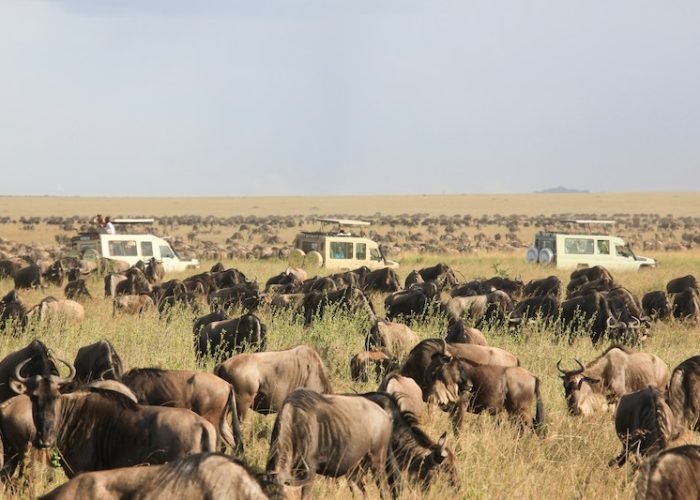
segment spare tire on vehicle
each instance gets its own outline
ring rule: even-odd
[[[303,264],[305,256],[305,252],[301,249],[295,248],[289,254],[288,259],[288,264],[292,267],[301,267]]]
[[[527,252],[527,262],[530,263],[537,263],[538,261],[539,253],[536,247],[530,247]]]
[[[304,267],[307,269],[311,269],[318,268],[322,267],[323,263],[323,256],[317,251],[310,251],[304,259]]]
[[[539,251],[539,262],[542,264],[548,264],[552,263],[554,256],[554,254],[552,250],[548,248],[543,248],[543,249]]]

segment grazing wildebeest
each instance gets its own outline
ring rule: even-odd
[[[151,289],[151,285],[146,278],[144,273],[137,267],[131,267],[124,273],[127,279],[118,281],[115,286],[115,295],[136,295],[146,293],[150,293]]]
[[[397,273],[392,268],[383,268],[371,271],[365,276],[362,282],[362,287],[365,292],[370,292],[374,291],[388,293],[396,292],[401,289],[401,287]]]
[[[181,281],[184,290],[180,289],[172,293],[173,295],[187,291],[200,295],[207,296],[219,289],[213,274],[210,272],[205,272],[190,276]],[[178,283],[180,280],[171,280],[163,284],[169,287],[175,286],[170,283]]]
[[[457,282],[454,271],[451,267],[443,263],[440,263],[433,266],[420,269],[418,272],[423,281],[436,281],[445,276],[449,276],[447,286],[454,286]]]
[[[387,296],[384,301],[386,318],[390,321],[395,319],[400,318],[410,324],[413,321],[421,318],[426,314],[429,303],[428,297],[422,289],[411,289],[394,293]]]
[[[200,359],[208,355],[222,356],[227,358],[238,352],[242,352],[247,348],[255,350],[264,350],[266,346],[266,336],[267,328],[255,314],[245,314],[240,317],[221,321],[214,321],[203,326],[195,336],[196,343],[195,348],[196,355]]]
[[[675,416],[679,426],[693,431],[700,431],[700,356],[694,356],[680,363],[673,371],[670,378],[667,397],[667,401]]]
[[[25,376],[31,376],[49,373],[57,375],[58,373],[55,363],[51,357],[48,349],[44,343],[35,339],[23,348],[8,355],[0,361],[0,401],[4,401],[16,395],[14,391],[9,385],[18,365],[23,364],[21,373]],[[28,357],[31,361],[24,363]]]
[[[41,270],[39,266],[34,263],[30,263],[28,266],[21,268],[14,273],[14,289],[25,289],[42,287]]]
[[[415,284],[410,287],[410,290],[414,290],[419,289],[423,291],[423,292],[430,301],[439,301],[440,297],[441,288],[438,282],[433,281],[429,281],[418,284]]]
[[[462,296],[453,297],[441,304],[442,309],[450,322],[455,322],[465,316],[472,320],[477,327],[483,323],[489,324],[504,322],[513,311],[513,304],[509,295],[505,291],[497,290],[485,295],[469,296],[466,297]]]
[[[239,270],[234,268],[229,269],[224,271],[213,273],[212,274],[218,288],[222,288],[231,287],[238,284],[249,282],[245,275]]]
[[[22,265],[21,261],[18,259],[2,259],[0,262],[0,279],[9,278],[14,278],[16,271],[20,269]]]
[[[301,291],[301,281],[298,279],[296,274],[289,273],[286,269],[285,271],[268,279],[264,287],[265,292],[283,293],[279,291],[284,289],[286,293],[293,293]]]
[[[199,317],[194,320],[193,325],[193,334],[198,335],[203,327],[211,323],[218,321],[223,321],[229,319],[224,311],[220,310]]]
[[[70,364],[71,372],[65,379],[55,375],[35,376],[26,379],[19,374],[26,361],[19,364],[15,372],[15,377],[10,383],[13,390],[19,394],[26,393],[31,399],[34,423],[36,428],[36,443],[39,448],[57,447],[65,473],[69,478],[86,471],[101,470],[145,463],[163,463],[189,454],[216,450],[216,432],[212,424],[187,409],[137,405],[126,396],[110,390],[94,389],[66,394],[60,394],[61,387],[71,382],[76,371]],[[102,431],[109,428],[108,434]]]
[[[700,474],[700,446],[694,445],[685,445],[664,450],[648,459],[641,467],[636,483],[636,500],[642,500],[697,499]]]
[[[226,310],[231,308],[240,306],[250,311],[255,310],[259,304],[260,300],[260,293],[256,282],[244,282],[224,288],[222,288],[209,294],[207,298],[208,303],[213,310],[221,309]]]
[[[92,297],[87,287],[86,281],[81,278],[74,280],[67,283],[64,289],[64,293],[66,298],[74,300],[78,299],[87,298],[92,298]]]
[[[131,315],[139,315],[155,308],[155,304],[154,301],[150,295],[143,293],[145,294],[129,295],[119,295],[113,299],[113,315],[119,313],[123,313]]]
[[[425,281],[417,270],[412,270],[407,276],[405,280],[404,287],[405,289],[409,289],[412,285],[424,283]]]
[[[273,475],[276,482],[281,487],[302,485],[302,498],[307,498],[312,481],[317,474],[333,477],[345,476],[352,489],[364,495],[364,477],[368,469],[372,471],[383,497],[387,497],[391,489],[394,496],[398,495],[399,470],[391,446],[393,423],[392,417],[379,405],[361,395],[323,395],[312,390],[300,389],[290,393],[283,402],[274,424],[266,469],[267,473]]]
[[[567,299],[574,298],[592,292],[606,292],[618,286],[614,282],[610,281],[606,278],[602,278],[594,281],[587,281],[572,290],[568,290]],[[575,282],[572,281],[569,286]]]
[[[80,348],[77,353],[73,365],[76,371],[76,380],[86,383],[96,379],[107,379],[120,380],[123,373],[123,367],[122,362],[118,354],[110,342],[106,340],[102,340]]]
[[[394,396],[396,401],[402,412],[410,412],[415,418],[419,420],[423,417],[424,407],[423,394],[421,389],[415,381],[411,378],[400,375],[396,370],[384,376],[377,390]]]
[[[588,415],[594,411],[594,398],[599,397],[605,397],[610,404],[616,404],[620,397],[626,393],[643,389],[650,385],[664,391],[669,379],[669,370],[666,364],[655,355],[641,352],[634,352],[623,346],[615,345],[609,348],[602,354],[585,366],[577,359],[578,369],[564,370],[560,367],[561,359],[557,364],[557,368],[561,373],[568,409],[571,415]]]
[[[568,330],[572,332],[581,329],[586,329],[589,331],[591,340],[594,345],[600,341],[606,332],[610,315],[607,299],[603,294],[596,292],[591,292],[582,296],[566,300],[561,303],[560,316],[560,328],[563,330]]]
[[[560,304],[558,298],[552,295],[546,295],[542,296],[537,296],[526,298],[515,305],[513,312],[509,315],[508,320],[511,325],[520,324],[530,319],[539,318],[546,324],[552,321],[555,321],[559,314]]]
[[[145,275],[150,283],[156,283],[161,282],[165,275],[165,270],[163,264],[155,259],[153,256],[148,262],[145,269]]]
[[[518,277],[511,279],[499,276],[495,276],[482,282],[482,289],[484,289],[486,294],[495,291],[501,291],[506,293],[512,301],[519,299],[522,294],[524,286],[525,286],[522,280]]]
[[[0,300],[0,329],[5,329],[9,325],[16,330],[20,330],[26,327],[28,321],[27,314],[27,310],[24,304],[17,294],[16,290],[12,290]]]
[[[700,292],[694,288],[688,288],[682,292],[675,294],[673,298],[673,314],[676,319],[687,322],[693,325],[697,324],[700,317]]]
[[[229,382],[234,388],[239,420],[243,420],[249,408],[259,413],[267,414],[278,411],[287,395],[296,389],[303,388],[324,393],[332,392],[326,369],[318,353],[311,347],[301,345],[289,350],[239,354],[216,366],[213,373]]]
[[[458,285],[452,288],[450,292],[450,297],[465,297],[479,295],[483,295],[489,293],[494,290],[487,290],[482,287],[482,282],[478,280],[474,280],[469,282]]]
[[[342,309],[350,313],[355,314],[362,312],[368,315],[370,321],[376,318],[373,306],[366,295],[360,288],[348,287],[347,288],[335,291],[327,292],[311,292],[305,295],[303,306],[305,322],[307,326],[311,324],[315,318],[322,318],[329,307],[334,306],[339,309]]]
[[[602,266],[592,266],[594,267],[577,269],[572,272],[570,276],[570,280],[574,280],[584,276],[588,281],[595,281],[601,279],[606,279],[611,282],[614,281],[612,276],[606,268]]]
[[[377,380],[380,380],[387,373],[398,368],[398,360],[388,352],[383,350],[370,350],[361,352],[353,356],[350,361],[351,380],[356,381],[360,381],[367,382],[369,379],[368,372],[373,371]]]
[[[47,282],[56,286],[61,287],[65,278],[65,270],[61,262],[61,260],[57,260],[48,267],[42,274],[42,278]]]
[[[642,307],[645,315],[649,316],[652,320],[665,320],[671,317],[673,308],[668,296],[663,290],[647,292],[642,299]]]
[[[309,291],[316,291],[320,292],[327,291],[334,291],[339,289],[336,282],[333,278],[329,277],[317,277],[313,282],[309,288]]]
[[[181,458],[163,465],[129,467],[97,472],[89,472],[81,474],[41,497],[40,500],[72,500],[80,498],[88,498],[104,500],[119,500],[130,499],[151,500],[171,498],[204,499],[216,500],[228,498],[234,498],[238,500],[267,500],[268,498],[262,485],[243,463],[232,457],[216,453],[200,453]]]
[[[644,456],[666,448],[675,435],[674,428],[674,415],[664,399],[663,394],[655,387],[649,386],[644,389],[626,394],[621,397],[615,413],[615,424],[616,432],[623,446],[621,453],[614,459],[608,464],[622,466],[628,459],[630,454]]]
[[[487,346],[488,345],[484,335],[479,329],[466,326],[463,320],[459,320],[452,323],[448,328],[445,338],[446,341],[450,343],[464,343]]]
[[[396,357],[400,356],[409,350],[418,342],[419,336],[406,325],[389,321],[378,319],[373,324],[366,336],[365,341],[365,350],[371,350],[374,348],[382,348],[386,350]]]
[[[496,414],[504,411],[516,418],[521,427],[530,427],[539,431],[544,423],[544,409],[540,393],[540,380],[522,367],[509,367],[480,364],[452,356],[446,350],[434,357],[426,372],[424,395],[427,400],[436,402],[441,408],[451,411],[456,431],[461,428],[465,412],[478,413],[486,411],[491,414]]]
[[[56,299],[50,296],[42,299],[42,301],[27,312],[27,317],[30,321],[35,317],[39,322],[46,323],[72,322],[80,325],[83,322],[85,315],[84,307],[76,301],[64,299]]]
[[[607,295],[608,305],[610,313],[607,322],[607,332],[610,339],[617,342],[629,342],[636,343],[639,339],[641,330],[651,325],[651,319],[643,314],[642,307],[638,300],[630,291],[623,287],[617,287],[610,290]]]
[[[140,404],[186,408],[201,416],[211,423],[217,430],[217,438],[240,454],[243,452],[243,444],[233,388],[230,384],[213,374],[183,370],[165,370],[154,368],[145,368],[141,369],[133,369],[123,375],[122,382],[132,390]],[[230,424],[227,417],[230,412],[231,418]]]
[[[692,275],[687,275],[682,277],[676,278],[671,280],[667,283],[666,288],[667,293],[672,294],[680,293],[690,288],[699,289],[697,279]]]
[[[104,287],[105,297],[115,297],[117,294],[117,287],[121,282],[126,281],[127,278],[125,274],[121,273],[108,273],[104,278]]]
[[[551,296],[559,298],[561,295],[563,284],[561,280],[558,276],[552,275],[546,278],[532,280],[525,285],[523,289],[523,296],[528,297],[538,297]]]
[[[219,262],[218,262],[212,266],[210,270],[211,273],[217,273],[225,271],[225,267],[223,263]]]
[[[424,381],[425,373],[431,363],[434,356],[444,352],[445,346],[445,339],[427,339],[420,342],[411,350],[400,371],[401,375],[412,378],[423,389],[425,398]],[[450,355],[481,364],[491,364],[503,366],[519,366],[519,359],[505,350],[494,347],[460,343],[452,344],[447,343],[447,351]]]

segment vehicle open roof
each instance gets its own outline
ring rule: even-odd
[[[336,224],[342,226],[369,226],[370,224],[369,222],[356,220],[347,219],[331,218],[317,218],[314,220],[323,224],[325,223]]]

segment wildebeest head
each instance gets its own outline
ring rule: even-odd
[[[461,361],[447,353],[446,343],[443,343],[443,351],[433,356],[430,366],[426,370],[423,391],[425,400],[438,404],[443,409],[449,408],[459,400],[460,394],[469,389],[467,376]]]
[[[585,374],[585,367],[577,358],[576,361],[580,368],[568,371],[561,369],[561,359],[557,364],[557,368],[561,373],[560,377],[562,378],[567,406],[570,414],[575,416],[582,415],[587,415],[592,412],[591,401],[591,396],[594,394],[593,385],[600,384],[600,380],[590,377]]]
[[[13,378],[10,382],[11,389],[18,394],[25,394],[31,398],[33,418],[37,434],[37,443],[40,448],[51,448],[56,442],[58,416],[60,409],[59,403],[61,396],[60,389],[72,381],[75,375],[75,368],[65,361],[59,360],[70,368],[70,375],[65,378],[53,374],[37,375],[30,377],[21,377],[21,369],[31,360],[27,359],[17,366]]]

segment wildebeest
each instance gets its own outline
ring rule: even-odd
[[[670,378],[667,396],[668,403],[676,418],[677,423],[681,427],[694,431],[700,430],[700,356],[694,356],[680,363],[673,371]]]
[[[352,314],[365,313],[371,321],[376,318],[373,306],[363,291],[358,288],[352,287],[347,287],[343,289],[329,292],[311,292],[305,295],[302,307],[304,311],[305,325],[309,325],[313,322],[314,318],[322,318],[329,307],[335,307],[346,311]]]
[[[268,497],[258,479],[238,459],[217,453],[200,453],[181,458],[163,465],[129,467],[97,472],[89,472],[81,474],[41,497],[42,500],[73,500],[79,498],[90,498],[104,500],[122,500],[128,498],[144,500],[152,500],[170,498],[206,499],[217,500],[227,498],[234,498],[238,500],[266,500]]]
[[[610,315],[607,299],[603,294],[596,292],[590,292],[590,293],[574,298],[566,300],[561,303],[560,316],[560,328],[564,330],[568,330],[572,332],[581,329],[586,329],[589,331],[591,340],[595,346],[603,337],[607,330],[608,322]]]
[[[496,291],[500,291],[504,292],[509,296],[511,300],[518,300],[522,294],[525,285],[522,280],[518,277],[514,279],[499,276],[495,276],[482,282],[482,288],[485,294]]]
[[[32,401],[34,423],[36,427],[36,444],[40,448],[58,447],[65,473],[69,478],[86,471],[101,470],[145,463],[163,463],[189,454],[216,450],[216,431],[208,421],[186,409],[137,405],[131,399],[115,391],[95,389],[64,394],[60,394],[60,388],[71,381],[76,371],[70,364],[71,372],[67,378],[52,375],[23,377],[19,374],[24,362],[15,369],[15,377],[10,383],[15,392],[21,394],[26,392]],[[109,428],[108,434],[102,431]]]
[[[74,280],[67,283],[64,289],[64,293],[67,298],[73,300],[78,300],[84,298],[92,298],[92,297],[87,287],[86,281],[81,278]]]
[[[31,401],[28,397],[15,395],[0,404],[0,435],[2,439],[1,454],[2,458],[1,471],[3,479],[11,477],[18,468],[23,472],[26,454],[31,450],[31,443],[35,440],[36,432],[32,417],[32,406]]]
[[[645,315],[649,316],[652,320],[660,320],[662,321],[668,319],[672,313],[672,306],[668,296],[663,290],[647,292],[642,299],[642,307]]]
[[[454,271],[451,267],[443,263],[439,263],[433,266],[420,269],[418,273],[424,281],[440,281],[441,278],[446,280],[445,286],[454,286],[457,282]]]
[[[666,364],[655,355],[641,352],[634,352],[623,346],[615,345],[609,348],[602,354],[585,366],[577,359],[578,369],[564,370],[560,367],[561,359],[557,364],[557,368],[561,373],[568,410],[573,415],[587,415],[593,412],[596,397],[605,397],[608,403],[616,404],[620,397],[626,393],[643,389],[650,385],[664,391],[669,379],[669,370]]]
[[[466,297],[462,296],[453,297],[444,302],[441,306],[447,317],[450,322],[454,322],[464,317],[469,318],[477,327],[483,323],[503,322],[510,314],[513,310],[513,305],[510,296],[504,291],[497,290],[485,295],[470,296]]]
[[[698,290],[699,289],[697,279],[692,275],[687,275],[682,277],[676,278],[671,280],[667,283],[666,288],[667,293],[671,294],[675,294],[680,293],[690,288]]]
[[[104,278],[104,287],[105,297],[115,297],[117,294],[117,287],[121,282],[126,281],[127,278],[125,274],[121,273],[108,273]]]
[[[14,259],[0,259],[0,279],[7,278],[14,278],[15,272],[22,267],[22,263],[20,259],[12,258]]]
[[[221,310],[216,311],[199,317],[194,320],[192,330],[194,335],[198,335],[203,327],[211,323],[218,321],[223,321],[228,319],[225,312]]]
[[[253,282],[244,282],[214,291],[209,294],[207,300],[212,310],[221,309],[225,310],[240,306],[247,310],[252,311],[258,307],[260,300],[260,295],[257,283]]]
[[[222,356],[227,358],[238,352],[242,352],[247,348],[255,350],[264,350],[266,346],[266,336],[267,328],[255,314],[245,314],[240,317],[221,321],[214,321],[203,326],[195,336],[195,349],[196,355],[200,359],[208,355]]]
[[[308,289],[308,291],[315,291],[322,292],[326,291],[326,292],[338,290],[338,285],[335,280],[331,277],[326,276],[324,277],[319,277],[315,278],[311,285]]]
[[[601,266],[595,266],[588,268],[583,268],[573,271],[570,276],[570,280],[567,286],[567,297],[571,297],[576,294],[580,295],[581,289],[585,285],[589,291],[599,291],[606,290],[612,287],[614,283],[614,279],[608,270]]]
[[[146,278],[144,273],[137,267],[131,267],[125,273],[126,279],[117,282],[114,288],[115,295],[137,295],[145,293],[150,293],[151,289],[151,285]]]
[[[615,413],[615,424],[616,432],[623,446],[622,450],[616,459],[610,461],[609,465],[615,464],[622,466],[628,459],[630,454],[644,456],[666,448],[674,436],[674,415],[664,399],[663,394],[655,387],[649,386],[644,389],[626,394],[621,397]]]
[[[165,275],[165,270],[163,264],[155,259],[153,256],[148,262],[145,269],[145,275],[150,283],[156,283],[161,282]]]
[[[523,288],[523,295],[526,297],[538,297],[551,296],[559,298],[561,295],[563,284],[561,280],[558,276],[552,275],[546,278],[530,280]]]
[[[508,320],[511,325],[520,324],[529,319],[540,318],[546,324],[552,321],[555,321],[559,314],[560,304],[558,298],[553,295],[546,295],[542,296],[535,296],[526,298],[515,305],[513,312],[509,315]]]
[[[393,371],[382,378],[377,391],[384,392],[393,396],[402,412],[410,412],[416,419],[420,420],[423,415],[424,406],[422,390],[412,378],[403,376],[398,371]]]
[[[648,459],[642,466],[636,482],[636,500],[697,499],[700,474],[700,446],[694,445],[685,445],[661,451]]]
[[[304,388],[323,393],[332,392],[326,369],[318,353],[311,347],[301,345],[289,350],[239,354],[216,366],[213,373],[229,382],[234,388],[239,419],[242,422],[249,408],[264,414],[278,411],[288,394],[297,389]]]
[[[481,331],[476,328],[467,327],[462,319],[457,321],[452,323],[448,328],[445,338],[446,341],[450,343],[464,343],[487,346],[488,345],[485,337]]]
[[[65,276],[65,270],[60,260],[58,260],[53,263],[42,273],[42,277],[45,281],[58,287],[62,286]]]
[[[296,275],[290,273],[285,270],[285,271],[268,279],[264,287],[265,292],[273,292],[277,293],[280,289],[284,289],[284,293],[294,293],[301,290],[301,282]]]
[[[76,371],[76,380],[86,383],[96,379],[109,379],[120,380],[123,372],[123,367],[121,359],[116,351],[110,342],[106,340],[102,340],[80,348],[77,353],[73,365]]]
[[[533,374],[521,367],[509,367],[479,364],[452,356],[445,349],[439,355],[434,356],[426,372],[424,398],[430,401],[434,401],[443,408],[452,411],[455,429],[460,429],[466,411],[474,413],[487,412],[491,414],[505,412],[515,417],[520,425],[538,430],[544,425],[544,409],[540,393],[540,381]]]
[[[154,368],[132,369],[123,375],[122,382],[132,390],[140,404],[186,408],[203,417],[217,429],[217,438],[240,454],[243,452],[243,444],[233,388],[230,384],[213,374],[184,370],[165,370]],[[231,423],[227,418],[230,413]]]
[[[28,265],[16,271],[14,275],[14,289],[25,289],[42,287],[41,270],[39,266],[33,262]]]
[[[41,302],[32,308],[27,313],[27,317],[30,321],[34,318],[40,322],[45,323],[49,323],[70,322],[78,324],[82,323],[85,317],[85,311],[83,306],[76,301],[64,299],[56,299],[50,296],[44,298]]]
[[[237,284],[249,282],[247,278],[239,269],[231,268],[224,271],[212,273],[215,281],[218,288],[224,288],[233,286]]]
[[[374,291],[388,293],[396,292],[401,289],[401,287],[397,273],[392,268],[383,268],[371,271],[365,276],[362,282],[362,287],[364,291],[369,292]]]
[[[423,291],[428,299],[428,300],[437,302],[440,298],[440,294],[441,288],[438,282],[432,281],[429,281],[421,283],[412,285],[410,289],[413,290],[419,289]]]
[[[414,346],[418,341],[418,335],[406,325],[398,323],[379,319],[374,322],[366,336],[365,341],[365,349],[370,350],[374,348],[381,348],[385,349],[396,357],[400,356]]]
[[[21,374],[28,377],[50,373],[57,375],[58,373],[54,360],[51,357],[48,349],[44,343],[35,339],[23,348],[8,355],[0,361],[0,401],[4,401],[16,395],[10,385],[10,380],[15,375],[17,367],[22,364]],[[26,362],[27,358],[31,361]]]
[[[0,301],[0,329],[5,329],[9,325],[15,330],[20,330],[26,327],[28,321],[27,314],[27,310],[23,302],[17,295],[16,290],[12,290],[5,295]]]
[[[630,342],[635,343],[640,339],[639,331],[651,325],[651,319],[643,314],[642,307],[638,300],[630,291],[623,287],[617,287],[610,290],[607,295],[609,311],[609,316],[607,322],[607,330],[608,336],[611,340],[619,342]]]
[[[602,266],[592,266],[594,267],[576,269],[572,272],[570,276],[570,280],[574,280],[584,276],[588,281],[593,281],[601,279],[606,279],[612,282],[614,281],[612,276],[606,268]]]
[[[422,289],[412,289],[394,293],[387,296],[384,301],[386,318],[390,321],[400,318],[409,324],[413,321],[421,318],[426,314],[429,304],[428,298]]]
[[[140,315],[155,308],[155,304],[151,296],[147,294],[139,294],[135,295],[119,295],[113,299],[113,315],[119,313],[123,313],[131,315]]]
[[[412,270],[407,276],[405,280],[404,287],[405,289],[409,289],[412,285],[424,283],[425,281],[417,270]]]
[[[353,356],[350,361],[350,367],[351,379],[354,381],[360,381],[367,382],[369,379],[368,372],[373,371],[377,380],[379,380],[387,373],[398,368],[398,360],[385,350],[371,350],[361,352]]]
[[[392,417],[379,405],[361,395],[324,395],[311,390],[300,389],[292,392],[285,399],[274,424],[266,469],[267,474],[272,474],[279,487],[303,485],[301,498],[308,497],[311,482],[317,474],[333,477],[345,476],[354,492],[364,492],[364,477],[368,469],[372,471],[384,498],[391,491],[395,497],[398,493],[399,471],[391,445],[393,425]]]
[[[694,288],[688,288],[682,292],[675,294],[673,298],[673,314],[676,319],[684,321],[694,325],[697,324],[700,317],[700,292]]]

